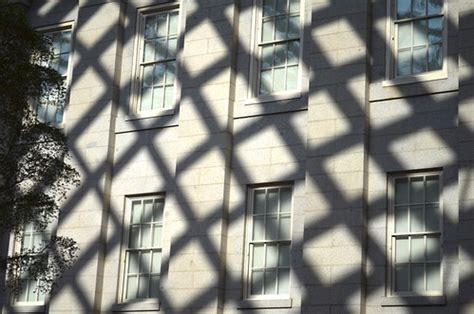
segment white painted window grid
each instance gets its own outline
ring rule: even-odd
[[[53,51],[53,60],[48,66],[56,70],[63,78],[66,89],[68,88],[69,84],[70,69],[72,46],[72,23],[66,23],[66,25],[52,30],[48,29],[44,31],[44,35],[51,43]],[[36,107],[36,112],[38,120],[42,122],[49,123],[58,127],[62,126],[64,118],[65,106],[67,98],[65,94],[65,98],[61,99],[55,99],[47,100],[42,103],[37,102]]]
[[[255,54],[258,56],[256,62],[254,62],[256,82],[255,83],[256,97],[262,97],[294,91],[298,91],[300,87],[301,65],[301,40],[302,36],[301,5],[300,0],[258,0],[256,7],[256,33],[254,37],[256,41]]]
[[[21,241],[15,242],[16,251],[24,252],[31,250],[36,252],[44,247],[48,243],[51,238],[56,221],[52,221],[45,229],[41,230],[32,222],[26,224],[23,228]],[[45,302],[46,295],[37,287],[40,283],[40,279],[34,279],[29,277],[28,273],[21,273],[21,287],[18,294],[13,296],[13,303],[19,305],[23,304],[34,305],[39,305]],[[31,256],[34,256],[34,252]]]
[[[152,196],[127,198],[127,203],[126,218],[127,222],[126,235],[124,238],[124,259],[123,278],[122,301],[126,301],[140,299],[158,298],[161,273],[162,239],[164,200],[164,195],[156,195]]]
[[[136,113],[147,113],[159,111],[166,109],[171,109],[175,107],[176,99],[177,82],[176,78],[180,28],[179,17],[179,9],[175,6],[171,7],[166,7],[153,10],[139,11],[138,20],[138,26],[139,32],[138,36],[139,46],[136,59],[138,60],[136,77],[138,94],[135,110]]]
[[[442,0],[389,0],[389,13],[393,22],[389,25],[391,40],[391,47],[393,48],[388,50],[390,54],[389,64],[391,64],[391,74],[392,78],[399,79],[416,76],[421,78],[440,77],[439,72],[445,72],[446,64],[447,41],[446,28],[446,3]]]
[[[247,299],[261,299],[290,298],[291,244],[292,200],[293,189],[292,185],[273,186],[253,188],[249,190],[249,206],[247,240],[246,250],[247,254],[246,271],[247,284],[245,286]]]
[[[417,173],[391,177],[390,198],[391,208],[388,243],[391,252],[390,273],[390,287],[391,295],[442,295],[442,180],[441,172],[431,172],[429,173]]]

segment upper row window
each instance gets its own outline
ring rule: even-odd
[[[445,6],[443,0],[397,0],[393,2],[393,23],[392,35],[394,62],[392,72],[394,77],[398,78],[417,75],[420,74],[444,69],[446,45],[445,37]]]

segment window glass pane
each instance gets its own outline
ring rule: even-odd
[[[427,260],[432,261],[440,261],[440,241],[439,237],[435,236],[428,236],[427,239],[426,252]]]
[[[144,214],[142,220],[142,222],[150,222],[152,221],[153,205],[153,200],[149,199],[151,200],[145,200],[144,203]]]
[[[288,10],[292,13],[301,11],[300,10],[300,1],[298,0],[290,0],[289,6],[290,10]]]
[[[282,14],[286,13],[287,5],[287,0],[276,0],[276,14]]]
[[[278,294],[288,294],[289,292],[289,278],[290,274],[289,270],[285,269],[281,270],[279,270],[278,279]]]
[[[298,66],[292,66],[287,68],[287,81],[286,90],[292,90],[297,88],[298,82]]]
[[[421,205],[417,205],[415,206],[411,206],[410,209],[410,231],[413,232],[419,232],[423,231],[423,206]]]
[[[443,39],[442,28],[443,30],[443,18],[439,17],[441,18],[433,18],[428,20],[428,41],[430,44],[437,43],[441,43]]]
[[[427,279],[426,277],[427,287],[427,291],[441,291],[440,265],[441,264],[438,263],[434,264],[428,264],[427,263],[426,268],[427,274],[426,272]]]
[[[421,203],[424,201],[423,196],[423,191],[424,187],[423,178],[421,177],[415,177],[417,178],[412,178],[410,181],[410,203]]]
[[[277,267],[278,265],[278,246],[275,244],[267,244],[266,249],[266,267]]]
[[[52,42],[53,52],[56,56],[57,55],[61,53],[61,34],[60,32],[56,32],[52,34]]]
[[[283,16],[275,18],[275,23],[276,27],[275,32],[275,40],[278,40],[285,39],[287,34],[287,18],[286,16]]]
[[[266,212],[269,213],[276,213],[278,210],[278,206],[279,190],[277,189],[269,189],[268,191],[267,198],[268,196],[267,202],[268,200]]]
[[[153,91],[153,109],[160,108],[164,107],[163,106],[163,87],[155,87]]]
[[[266,239],[269,240],[277,240],[278,232],[278,220],[276,215],[266,216],[265,240]]]
[[[147,298],[148,296],[148,275],[140,275],[139,278],[138,290],[138,294],[137,298]]]
[[[174,82],[175,76],[175,70],[176,72],[175,65],[175,61],[171,61],[166,63],[166,83],[171,84],[175,83]]]
[[[138,273],[139,269],[139,253],[137,252],[129,252],[128,270],[128,274],[134,273]]]
[[[411,267],[411,291],[418,292],[422,292],[425,290],[424,285],[424,265],[422,264],[412,264]]]
[[[137,276],[128,276],[127,279],[126,289],[127,291],[126,295],[126,299],[135,299],[137,294],[137,284],[138,284],[137,280]]]
[[[67,75],[67,70],[69,54],[64,54],[60,55],[60,60],[58,72],[63,76]]]
[[[145,43],[145,47],[143,61],[146,62],[153,61],[155,58],[155,41],[153,40],[147,40]]]
[[[426,0],[412,0],[412,13],[414,17],[422,16],[426,15]]]
[[[424,238],[422,237],[413,237],[411,240],[411,262],[417,262],[424,261],[425,248],[424,245]]]
[[[152,38],[156,37],[156,27],[155,29],[156,23],[156,17],[154,16],[150,16],[145,18],[145,39]]]
[[[415,74],[419,73],[426,72],[427,66],[427,49],[424,47],[420,48],[414,48],[413,53],[413,71],[411,71]]]
[[[404,23],[400,23],[398,27],[398,48],[403,48],[410,47],[412,44],[411,37],[412,39],[411,32],[411,22],[406,22]]]
[[[173,12],[169,14],[170,21],[169,30],[169,35],[177,35],[178,33],[178,12]]]
[[[29,287],[28,288],[28,293],[27,300],[31,302],[32,301],[36,301],[37,295],[37,281],[35,280],[28,280]]]
[[[413,22],[413,30],[414,34],[413,43],[414,46],[425,45],[427,40],[427,20],[419,20]]]
[[[443,56],[442,45],[433,45],[429,47],[428,56],[428,68],[430,71],[442,69],[443,65]]]
[[[153,86],[153,77],[154,79],[153,70],[153,66],[145,66],[143,69],[143,85],[141,85],[145,88],[149,88]]]
[[[157,36],[162,37],[167,36],[168,32],[167,19],[167,15],[166,13],[164,14],[159,14],[155,17],[157,17]]]
[[[281,189],[280,190],[280,212],[291,212],[291,198],[292,192],[291,188],[283,188]]]
[[[254,295],[260,295],[262,294],[263,280],[263,272],[261,271],[252,271],[251,286],[251,294]]]
[[[439,209],[438,205],[427,205],[425,209],[425,225],[426,231],[436,231],[440,230],[439,221]]]
[[[260,92],[261,95],[268,95],[269,93],[272,89],[272,71],[270,70],[266,70],[261,72]]]
[[[151,255],[150,251],[144,251],[146,252],[142,252],[140,258],[140,273],[149,273],[150,271]]]
[[[299,56],[300,42],[298,41],[290,41],[288,44],[288,56],[287,63],[290,64],[298,64]]]
[[[168,58],[172,58],[175,57],[177,50],[177,38],[173,39],[170,39],[168,42],[168,52],[167,56]]]
[[[152,270],[150,271],[153,273],[160,273],[161,269],[161,252],[157,251],[154,251],[153,254]]]
[[[28,280],[22,280],[21,282],[21,286],[18,297],[17,301],[22,302],[27,301],[28,294],[27,296],[28,290]]]
[[[142,225],[142,227],[141,232],[142,230],[141,239],[141,247],[150,247],[151,245],[151,226],[149,225]]]
[[[253,220],[253,235],[252,239],[255,240],[263,240],[264,236],[264,217],[262,216],[255,216]]]
[[[288,38],[295,38],[299,37],[299,31],[300,33],[299,26],[299,16],[290,16],[288,22]]]
[[[269,46],[266,46],[262,47],[262,53],[261,68],[263,69],[267,69],[272,67],[273,57],[273,45]]]
[[[149,287],[150,294],[150,298],[158,298],[159,296],[159,289],[160,275],[152,275],[150,278],[150,289]]]
[[[154,79],[154,84],[155,86],[163,84],[163,80],[165,72],[165,65],[164,63],[154,64],[154,71],[153,75]]]
[[[163,215],[164,203],[163,199],[155,199],[154,208],[154,220],[155,222],[160,221],[160,223],[163,219]]]
[[[291,227],[291,216],[289,215],[282,215],[280,216],[279,229],[279,239],[290,239],[291,237],[290,233]]]
[[[431,176],[426,178],[426,202],[439,202],[439,177],[437,176]]]
[[[273,91],[277,92],[282,91],[285,89],[285,69],[283,68],[276,68],[278,69],[274,69],[274,74]]]
[[[172,86],[165,88],[165,98],[164,107],[168,108],[173,106],[174,98],[174,87]]]
[[[162,60],[166,58],[167,54],[167,43],[166,39],[157,39],[159,40],[155,40],[155,55],[154,60]]]
[[[33,247],[32,240],[32,236],[27,234],[25,234],[22,239],[22,248],[25,249],[31,249]]]
[[[285,266],[290,266],[290,245],[282,244],[280,244],[279,251],[279,260],[278,264],[280,267]]]
[[[70,52],[71,48],[71,31],[65,31],[63,32],[62,33],[62,39],[61,48],[61,52],[64,53]]]
[[[428,15],[436,14],[440,14],[442,12],[443,0],[428,0]]]
[[[264,288],[264,294],[266,295],[271,294],[275,294],[276,292],[276,271],[267,271],[269,270],[265,271]]]
[[[402,206],[400,207],[396,207],[395,212],[395,232],[398,233],[408,232],[408,207],[406,206]]]
[[[262,36],[262,42],[265,42],[273,40],[273,19],[271,19],[263,21]]]
[[[254,194],[254,213],[257,214],[261,214],[265,212],[265,201],[266,203],[265,196],[265,190],[256,190]]]
[[[157,225],[154,226],[153,242],[152,246],[155,247],[159,247],[161,246],[162,236],[162,227]]]
[[[139,246],[139,227],[137,226],[132,226],[130,232],[129,248],[138,248]]]
[[[398,263],[407,263],[409,260],[409,243],[408,239],[404,238],[400,239],[396,239],[396,251],[395,262]]]
[[[148,88],[143,88],[142,90],[141,101],[140,110],[144,111],[146,110],[150,110],[152,105],[152,89]]]
[[[264,245],[262,244],[256,244],[254,245],[253,246],[253,256],[252,267],[257,268],[265,267],[264,266]]]
[[[409,0],[397,0],[397,18],[400,19],[408,18],[410,17],[411,9],[411,1]]]
[[[409,75],[411,72],[411,52],[410,50],[406,50],[404,51],[400,51],[398,52],[397,65],[397,74],[401,76],[405,75]]]
[[[286,43],[281,43],[283,44],[276,44],[275,47],[274,62],[274,66],[281,66],[285,64],[286,58]]]
[[[274,15],[274,0],[264,0],[263,3],[263,16],[270,16]]]

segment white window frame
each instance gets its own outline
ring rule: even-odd
[[[36,30],[44,35],[57,32],[69,30],[71,34],[71,38],[70,49],[68,60],[68,65],[64,82],[66,89],[63,112],[63,117],[62,122],[58,124],[54,124],[55,127],[60,129],[64,128],[67,115],[68,106],[69,100],[73,69],[73,63],[72,65],[74,50],[74,34],[75,36],[74,21],[68,21],[61,23],[57,24],[38,28]],[[37,106],[35,103],[34,107],[35,115],[37,112]]]
[[[398,42],[396,22],[396,16],[397,12],[396,7],[398,0],[387,0],[387,12],[386,35],[387,40],[386,59],[386,77],[382,84],[384,86],[388,86],[408,84],[414,83],[422,81],[427,81],[445,79],[448,77],[448,39],[447,22],[449,18],[447,0],[443,0],[443,6],[442,13],[439,15],[443,16],[443,64],[442,69],[403,76],[396,76],[397,56],[397,48]],[[415,20],[418,18],[410,18],[410,20]],[[423,19],[430,19],[428,18],[422,18]]]
[[[158,299],[153,297],[147,298],[142,298],[126,299],[126,288],[127,272],[129,260],[127,251],[130,250],[129,245],[131,227],[132,211],[132,205],[133,201],[139,200],[143,202],[147,200],[151,200],[162,199],[164,204],[163,211],[163,215],[161,225],[161,246],[157,247],[135,248],[136,251],[145,250],[160,250],[161,254],[161,261],[163,257],[164,238],[163,240],[164,230],[164,221],[166,202],[166,198],[164,193],[159,193],[155,194],[126,196],[125,201],[124,220],[124,224],[122,240],[122,246],[120,260],[120,268],[118,296],[117,297],[118,303],[135,303],[151,301]],[[162,263],[160,266],[160,285],[161,287],[161,278],[163,277],[162,270]],[[151,277],[151,272],[147,274]],[[158,291],[161,289],[157,287]]]
[[[17,306],[21,307],[26,306],[26,307],[33,306],[43,306],[49,302],[49,294],[46,293],[43,300],[29,301],[18,301],[16,295],[10,293],[10,301],[11,305],[17,307]],[[12,249],[9,254],[12,254],[17,252],[21,252],[22,248],[22,244],[24,233],[24,226],[21,230],[22,235],[20,239],[19,239],[12,233],[10,237],[10,246]],[[58,219],[54,218],[50,223],[46,228],[46,229],[40,232],[34,230],[33,233],[44,233],[47,228],[50,234],[50,239],[56,234]],[[38,291],[34,294],[36,294],[38,299]]]
[[[132,120],[138,118],[145,118],[173,114],[180,100],[179,97],[181,88],[181,84],[178,77],[178,71],[181,65],[182,43],[183,25],[182,18],[182,11],[179,4],[175,3],[167,4],[149,7],[137,8],[136,23],[135,42],[133,54],[132,71],[131,107],[129,114],[125,120]],[[141,99],[142,71],[142,61],[144,50],[145,21],[147,16],[155,15],[169,12],[178,12],[178,25],[177,42],[175,60],[175,76],[173,98],[173,105],[167,108],[160,108],[143,111],[139,110]]]
[[[442,171],[424,171],[422,172],[414,172],[391,175],[389,177],[389,190],[388,194],[389,200],[389,213],[387,221],[387,237],[388,269],[387,273],[388,281],[387,288],[389,296],[407,297],[420,296],[424,296],[428,297],[435,296],[443,296],[444,287],[443,280],[444,271],[443,240],[444,235],[443,230],[444,219],[443,202],[443,176]],[[414,232],[406,232],[407,236],[438,234],[440,243],[440,291],[408,292],[399,292],[395,291],[395,253],[396,255],[395,243],[395,179],[409,179],[417,177],[428,177],[430,176],[439,176],[439,231],[435,232],[430,231]],[[413,262],[409,261],[407,262],[410,264]],[[426,260],[422,263],[426,264]],[[412,278],[409,275],[409,280]],[[424,246],[426,249],[426,242]]]
[[[293,228],[294,206],[294,198],[295,188],[293,184],[286,183],[288,184],[277,184],[253,186],[249,186],[247,192],[246,231],[244,252],[245,256],[243,276],[244,276],[243,285],[244,299],[249,301],[258,300],[289,300],[291,299],[292,271],[292,266],[291,259],[293,248]],[[253,260],[252,252],[250,248],[254,242],[252,239],[253,225],[253,221],[254,199],[255,191],[273,189],[275,188],[279,189],[284,188],[290,188],[291,192],[290,231],[289,230],[290,240],[263,240],[258,242],[265,243],[289,243],[290,255],[289,275],[288,290],[287,294],[255,295],[251,295],[250,291],[251,289],[251,264]]]
[[[267,95],[260,95],[260,70],[261,58],[260,51],[263,22],[262,9],[263,11],[263,0],[254,0],[254,7],[252,20],[251,49],[249,84],[247,99],[245,103],[248,104],[267,102],[297,98],[301,97],[303,78],[305,70],[303,60],[304,42],[303,31],[305,23],[305,13],[304,9],[305,5],[305,0],[300,0],[299,23],[299,40],[300,46],[298,58],[298,75],[295,89],[289,90],[285,90],[278,92],[271,92]],[[294,41],[292,40],[285,39],[283,40],[276,40],[266,43],[285,42]]]

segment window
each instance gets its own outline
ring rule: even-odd
[[[248,254],[249,256],[247,274],[249,284],[247,288],[247,295],[249,298],[262,297],[289,297],[291,242],[292,187],[290,186],[255,188],[250,191],[250,217],[248,247]]]
[[[258,43],[256,48],[258,57],[258,78],[257,87],[259,96],[263,96],[286,91],[297,90],[299,87],[299,78],[300,66],[299,66],[301,38],[300,21],[300,0],[261,0],[258,12],[257,33]]]
[[[139,92],[138,103],[136,108],[136,112],[147,112],[171,108],[175,106],[176,74],[176,61],[178,41],[178,9],[155,12],[152,14],[141,14],[141,32],[139,36],[139,61],[138,66]]]
[[[21,243],[19,243],[20,249],[22,253],[31,252],[34,257],[35,252],[39,252],[50,240],[52,233],[52,224],[50,224],[43,230],[39,230],[34,223],[28,223],[24,228]],[[21,277],[21,287],[18,295],[14,296],[14,303],[42,303],[45,299],[45,293],[38,289],[39,279],[30,278],[26,270],[18,275]]]
[[[128,218],[129,224],[125,256],[123,300],[158,298],[161,266],[163,218],[164,201],[163,197],[154,196],[152,197],[145,197],[128,199]]]
[[[52,44],[54,57],[51,64],[49,66],[57,71],[62,77],[67,87],[68,68],[71,49],[71,29],[66,29],[57,31],[45,33],[45,35]],[[37,103],[37,116],[40,121],[56,125],[60,125],[63,121],[64,108],[65,104],[65,99],[55,99],[53,100],[48,100]]]
[[[442,294],[441,273],[441,204],[440,200],[441,194],[440,173],[426,173],[393,178],[393,207],[393,223],[390,233],[390,239],[392,254],[392,294],[400,295],[431,294],[438,295]]]
[[[441,70],[444,68],[446,47],[445,34],[445,10],[443,0],[393,0],[393,19],[394,23],[392,31],[392,36],[394,48],[392,52],[394,55],[395,60],[393,69],[395,77],[404,77],[434,71]]]

